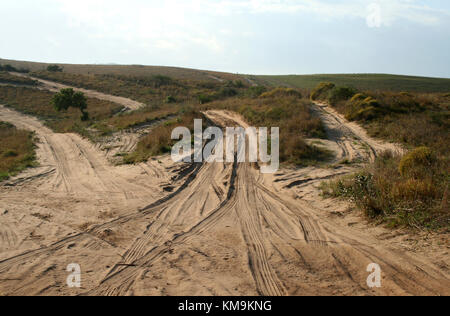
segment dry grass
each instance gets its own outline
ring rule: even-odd
[[[422,159],[410,159],[409,156],[416,156],[418,152],[413,150],[406,158],[408,162],[408,172],[405,172],[405,158],[395,156],[390,153],[386,153],[379,157],[375,163],[362,172],[352,176],[322,184],[322,189],[325,195],[350,199],[370,218],[387,224],[391,227],[408,227],[416,229],[450,229],[450,213],[447,202],[447,193],[449,181],[449,166],[442,160],[427,160],[426,164]]]
[[[194,122],[195,119],[202,119],[205,117],[200,112],[192,108],[184,108],[179,116],[160,125],[138,143],[136,150],[132,153],[124,157],[124,162],[129,164],[146,161],[151,157],[157,156],[171,152],[171,148],[177,141],[172,140],[171,137],[172,131],[177,127],[188,127],[193,134]]]
[[[243,78],[239,75],[227,73],[174,67],[153,66],[135,65],[88,65],[66,64],[56,64],[64,69],[64,72],[76,74],[89,75],[114,75],[137,76],[148,76],[162,75],[169,76],[176,79],[187,80],[207,81],[212,82],[220,82],[216,79],[227,81],[228,80],[238,80]],[[20,61],[0,59],[0,64],[9,64],[16,68],[26,68],[34,72],[39,71],[45,71],[49,66],[54,64]]]
[[[59,112],[54,109],[51,100],[54,94],[50,92],[30,88],[22,87],[0,86],[0,103],[26,114],[32,115],[44,120],[46,124],[56,132],[78,132],[84,136],[88,136],[88,128],[97,121],[103,120],[111,117],[115,114],[121,111],[123,107],[113,103],[92,98],[88,98],[88,110],[91,120],[86,122],[80,122],[79,110],[75,109],[70,109],[66,112]]]
[[[7,72],[0,72],[0,83],[7,84],[24,85],[35,86],[39,83],[36,81],[31,79],[15,76]]]
[[[63,72],[54,72],[41,71],[32,74],[37,77],[87,89],[96,90],[105,93],[129,98],[136,100],[151,106],[155,106],[167,103],[178,103],[195,102],[199,101],[203,103],[234,96],[245,92],[247,88],[240,80],[219,82],[220,81],[202,81],[190,79],[174,79],[171,77],[163,75],[139,76],[104,74],[78,74]]]
[[[16,129],[13,125],[4,122],[0,122],[0,181],[7,179],[11,176],[16,174],[25,169],[36,165],[35,157],[34,134],[30,132]]]

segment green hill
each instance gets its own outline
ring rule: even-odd
[[[311,89],[315,87],[321,82],[332,82],[340,86],[351,86],[360,90],[402,91],[417,92],[450,92],[450,79],[442,78],[434,78],[394,75],[381,74],[325,74],[321,75],[297,75],[275,76],[250,76],[248,77],[259,83],[274,86],[286,86],[298,88]]]

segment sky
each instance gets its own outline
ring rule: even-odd
[[[172,66],[250,74],[268,74],[375,73],[386,73],[450,78],[450,0],[199,0],[2,0],[0,7],[0,58],[56,63],[111,64],[134,64]]]

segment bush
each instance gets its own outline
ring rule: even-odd
[[[170,104],[175,103],[177,102],[175,97],[172,96],[168,96],[166,99],[166,103]]]
[[[18,153],[16,151],[12,150],[7,150],[7,151],[3,153],[3,157],[7,158],[12,157],[17,157],[18,155]]]
[[[436,160],[435,155],[431,149],[427,147],[419,147],[405,155],[400,162],[399,167],[399,171],[402,176],[417,176],[421,174],[424,170],[431,167]]]
[[[424,228],[435,229],[449,226],[450,220],[449,210],[446,205],[448,185],[448,174],[443,169],[445,162],[434,157],[433,153],[428,148],[418,148],[402,158],[389,153],[381,154],[372,165],[363,172],[340,179],[322,183],[321,188],[324,195],[344,198],[353,202],[371,218],[387,224],[392,227],[405,226],[415,228]],[[416,170],[420,170],[420,176],[417,176]]]
[[[329,91],[331,91],[334,87],[335,89],[335,84],[328,82],[322,82],[314,89],[313,90],[311,94],[311,100],[322,100],[327,98],[328,96]]]
[[[251,86],[247,91],[246,95],[252,98],[256,98],[260,96],[267,91],[267,88],[263,86]]]
[[[239,94],[238,93],[234,88],[226,87],[222,87],[224,88],[221,88],[217,95],[217,98],[224,98],[233,97]]]
[[[345,108],[345,116],[348,120],[353,121],[370,121],[378,117],[384,113],[384,109],[380,105],[377,100],[373,99],[372,97],[361,94],[357,94],[352,97],[352,99],[346,103]]]
[[[266,92],[260,95],[261,98],[276,98],[291,97],[295,97],[300,99],[302,98],[302,94],[298,91],[294,89],[290,88],[276,88],[268,92]]]
[[[9,123],[0,122],[0,181],[3,181],[29,167],[35,166],[35,154],[34,137],[32,132],[17,129],[15,126]]]
[[[349,87],[334,87],[329,93],[328,100],[331,105],[333,105],[341,101],[346,101],[353,97],[356,93],[356,89]]]
[[[214,101],[214,96],[211,95],[201,94],[199,95],[198,96],[198,100],[200,104],[204,104]]]
[[[13,72],[17,71],[18,70],[14,67],[8,64],[6,65],[0,65],[0,71]]]
[[[47,67],[47,71],[52,72],[63,72],[63,68],[57,65],[51,65]]]

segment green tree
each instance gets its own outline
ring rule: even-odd
[[[63,68],[57,65],[51,65],[47,67],[47,71],[52,72],[62,72],[63,70]]]
[[[53,96],[52,102],[54,106],[57,111],[66,111],[71,107],[80,109],[82,114],[81,119],[82,121],[86,121],[89,119],[89,115],[87,111],[86,112],[87,106],[87,99],[82,92],[76,92],[71,88],[66,88],[68,89],[63,89],[58,93]]]

